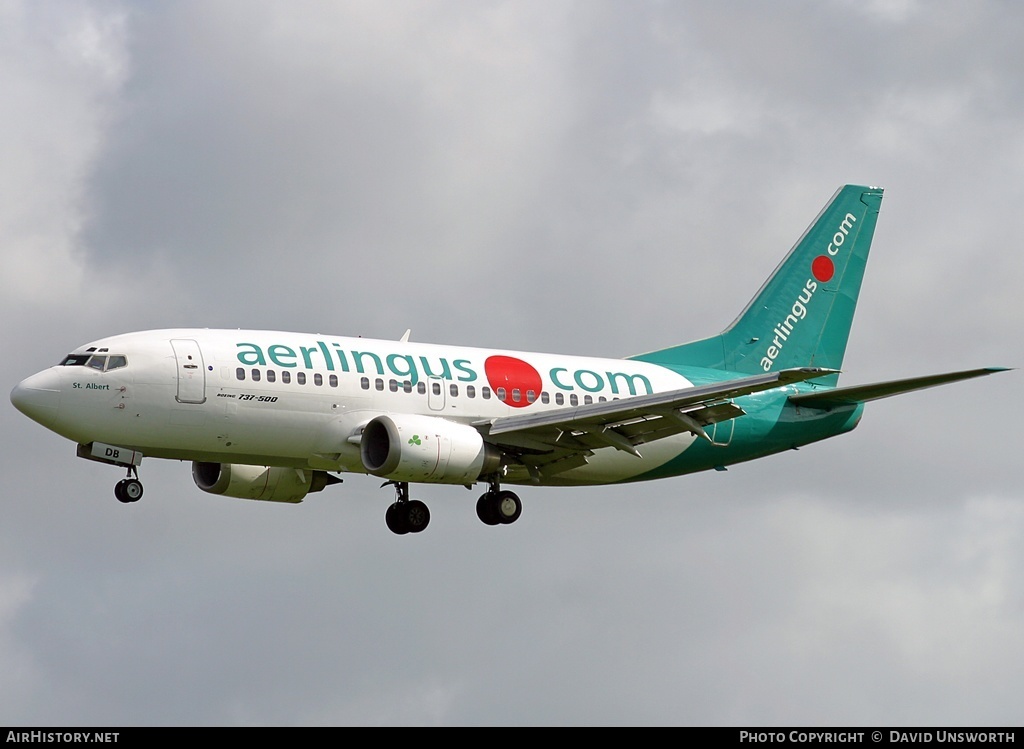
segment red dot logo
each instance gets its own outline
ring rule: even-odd
[[[833,262],[828,256],[822,255],[817,257],[813,260],[811,269],[814,277],[820,282],[825,283],[833,278],[835,270]]]
[[[516,408],[525,407],[531,403],[526,394],[531,390],[535,397],[542,391],[542,379],[537,370],[525,361],[506,356],[491,356],[484,361],[484,368],[487,380],[492,390],[506,405]],[[503,389],[503,397],[498,389]]]

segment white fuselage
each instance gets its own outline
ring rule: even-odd
[[[39,409],[54,411],[47,427],[80,444],[99,442],[132,448],[149,457],[363,472],[358,436],[368,421],[383,414],[429,415],[465,424],[516,414],[568,407],[689,387],[690,381],[670,369],[639,361],[540,354],[270,331],[179,329],[120,335],[96,341],[72,353],[126,357],[126,364],[106,371],[84,365],[52,367],[25,381],[22,386],[55,394],[40,397]],[[646,445],[643,460],[612,448],[597,450],[587,464],[558,475],[558,484],[593,484],[626,480],[680,455],[695,439],[688,432]],[[526,473],[505,477],[512,483],[531,480]]]

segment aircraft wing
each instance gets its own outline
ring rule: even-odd
[[[685,432],[710,440],[703,427],[743,415],[744,411],[730,401],[734,398],[836,373],[836,370],[820,368],[797,368],[705,385],[579,406],[485,420],[474,423],[488,442],[519,452],[524,463],[532,469],[548,475],[584,464],[593,450],[609,446],[639,457],[638,445]]]
[[[804,393],[790,396],[789,400],[796,405],[827,409],[838,406],[865,402],[893,396],[913,391],[967,379],[983,376],[1007,370],[999,367],[984,368],[875,383],[866,385],[837,388],[810,393]]]

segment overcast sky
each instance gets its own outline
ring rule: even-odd
[[[5,391],[84,342],[118,332],[180,326],[264,328],[392,338],[515,349],[620,357],[715,333],[734,318],[838,186],[848,182],[887,188],[845,366],[844,384],[983,366],[1024,364],[1024,269],[1019,238],[1024,189],[1024,9],[1017,2],[883,0],[751,2],[157,2],[8,0],[0,4],[0,289]],[[4,521],[0,524],[0,724],[730,724],[1021,724],[1024,719],[1024,498],[1020,478],[1022,374],[1014,372],[870,404],[857,431],[826,443],[716,473],[610,488],[521,490],[525,512],[514,526],[490,528],[476,520],[474,493],[457,486],[416,488],[433,512],[427,533],[396,538],[383,522],[394,493],[356,475],[295,507],[208,496],[193,486],[188,463],[144,461],[145,499],[124,507],[111,494],[121,471],[74,458],[74,445],[3,406]]]

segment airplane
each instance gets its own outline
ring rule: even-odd
[[[578,486],[644,481],[715,469],[789,450],[850,431],[859,423],[865,402],[1006,370],[994,367],[845,387],[838,380],[883,193],[881,188],[849,185],[838,190],[736,320],[716,336],[620,359],[610,359],[411,343],[408,332],[398,341],[254,330],[170,329],[114,335],[76,348],[56,365],[20,381],[10,395],[13,406],[36,422],[77,444],[77,456],[126,469],[113,493],[123,503],[137,502],[144,493],[137,471],[143,457],[191,461],[194,482],[204,493],[293,504],[340,481],[339,473],[372,474],[395,488],[396,497],[385,513],[386,526],[397,535],[422,532],[431,520],[427,504],[408,496],[411,482],[487,487],[476,503],[477,517],[487,525],[513,524],[522,514],[522,501],[507,485]]]

